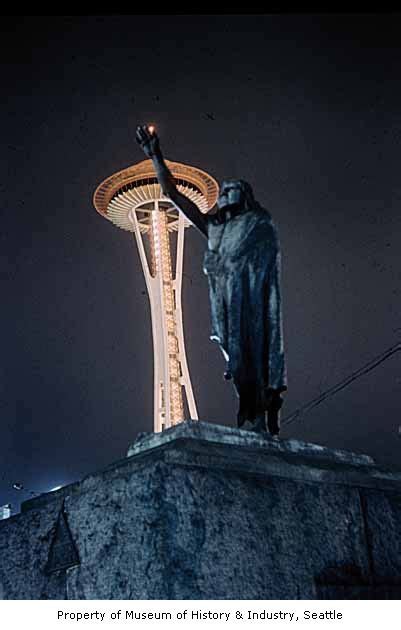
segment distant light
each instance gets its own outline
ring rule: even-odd
[[[155,126],[153,125],[149,125],[148,128],[150,134],[153,134],[155,130]]]
[[[0,506],[0,520],[4,520],[10,517],[11,515],[11,504],[6,504],[2,506]]]
[[[58,490],[62,488],[63,486],[61,485],[59,485],[55,487],[50,490],[50,492],[53,492]]]
[[[24,489],[24,486],[20,483],[14,483],[13,486],[14,489],[20,491]]]

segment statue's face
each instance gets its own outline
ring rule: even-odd
[[[243,193],[240,182],[233,180],[224,180],[220,188],[219,195],[217,202],[218,207],[221,208],[228,206],[235,205],[240,205],[243,200]]]

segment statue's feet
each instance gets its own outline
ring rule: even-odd
[[[238,428],[244,431],[252,431],[254,430],[254,426],[253,423],[248,420],[246,420],[240,425],[238,425]]]
[[[263,412],[258,415],[252,423],[253,427],[251,430],[258,433],[265,433],[267,432],[266,419],[266,414]]]
[[[256,403],[255,399],[243,395],[240,398],[240,408],[237,415],[237,422],[238,428],[251,431],[258,433],[265,433],[269,432],[272,437],[277,437],[280,432],[280,426],[279,413],[284,401],[277,391],[269,390],[269,397],[264,403],[268,412],[262,411],[258,413]]]
[[[265,414],[263,412],[253,420],[246,420],[240,424],[237,425],[240,429],[257,433],[267,433],[266,418]]]

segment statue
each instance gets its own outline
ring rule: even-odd
[[[152,159],[158,180],[163,192],[171,201],[198,229],[208,239],[208,247],[204,259],[204,271],[208,278],[212,326],[211,340],[217,341],[228,365],[223,376],[228,380],[232,379],[239,399],[238,426],[259,432],[269,431],[271,435],[277,436],[280,430],[279,411],[283,403],[281,395],[287,388],[283,341],[280,284],[280,252],[277,231],[269,212],[260,206],[254,198],[251,186],[243,180],[225,180],[221,185],[216,209],[205,216],[193,202],[178,191],[174,179],[163,158],[158,137],[153,127],[137,126],[136,138],[147,157]]]

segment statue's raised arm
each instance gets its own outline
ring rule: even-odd
[[[177,188],[172,174],[165,163],[160,147],[159,139],[153,128],[143,125],[136,128],[136,137],[137,141],[148,158],[152,159],[158,181],[164,194],[168,197],[177,209],[183,212],[186,217],[200,230],[203,235],[207,238],[207,225],[205,216],[200,211],[196,205],[187,197],[179,192]]]

